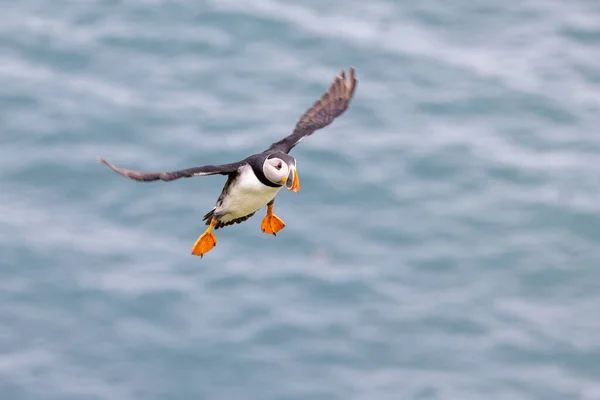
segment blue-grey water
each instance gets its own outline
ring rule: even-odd
[[[140,399],[362,399],[510,399],[600,399],[600,3],[596,1],[354,1],[220,0],[204,1],[32,0],[3,3],[0,20],[0,396],[1,400]],[[225,179],[220,176],[141,184],[121,177],[95,161],[99,155],[121,166],[144,170],[168,170],[240,160],[290,133],[300,114],[320,96],[340,69],[353,65],[360,81],[355,98],[345,115],[295,148],[301,184],[300,193],[280,192],[274,210],[288,226],[274,238],[259,231],[264,210],[243,224],[217,231],[218,246],[202,259],[190,255],[190,248],[205,228],[201,218],[215,203]]]

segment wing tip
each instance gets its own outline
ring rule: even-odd
[[[111,163],[99,156],[98,155],[97,160],[98,162],[105,165],[114,170],[117,171],[117,169],[114,164]]]
[[[348,70],[349,72],[349,76],[347,79],[346,71],[343,67],[340,74],[334,82],[338,81],[345,85],[349,89],[349,93],[351,97],[357,84],[358,80],[356,77],[356,72],[354,66],[351,65]]]
[[[348,70],[349,72],[349,76],[347,79],[346,70],[344,69],[341,70],[340,76],[336,77],[334,84],[335,86],[336,82],[339,85],[344,97],[349,101],[351,100],[354,94],[358,81],[356,77],[356,72],[354,66],[351,65]]]
[[[356,80],[356,74],[355,67],[351,65],[350,65],[349,69],[348,67],[349,77],[351,81]],[[345,68],[342,68],[340,73],[340,77],[345,80],[346,80],[346,72]]]
[[[97,159],[100,163],[105,165],[117,173],[123,176],[128,177],[132,179],[136,179],[129,173],[134,171],[128,171],[118,167],[102,158],[103,157],[97,157]]]

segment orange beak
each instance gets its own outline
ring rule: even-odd
[[[297,172],[295,168],[292,168],[288,177],[286,181],[286,188],[287,188],[292,191],[297,193],[299,191],[300,187],[299,180]],[[290,182],[291,180],[291,184],[290,186]]]

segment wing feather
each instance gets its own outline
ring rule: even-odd
[[[358,81],[355,76],[355,71],[352,66],[349,71],[349,79],[347,79],[345,70],[341,71],[340,75],[335,77],[329,88],[302,116],[297,123],[292,134],[279,141],[272,144],[269,150],[278,149],[287,153],[301,141],[314,132],[332,123],[334,119],[346,111],[355,91]]]
[[[216,165],[209,165],[167,172],[141,172],[133,170],[125,169],[118,167],[111,163],[99,157],[100,162],[106,165],[114,171],[123,176],[137,181],[146,182],[159,180],[170,181],[182,178],[187,178],[197,176],[201,176],[218,174],[227,175],[235,172],[245,163],[242,161],[230,164]]]

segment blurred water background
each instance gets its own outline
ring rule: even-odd
[[[600,174],[600,2],[592,1],[529,0],[511,3],[492,1],[362,1],[220,0],[206,1],[33,0],[3,3],[0,21],[0,399],[270,399],[511,399],[600,399]],[[222,176],[143,184],[122,178],[96,162],[99,155],[121,166],[143,170],[169,170],[238,160],[289,134],[300,115],[323,92],[340,69],[355,66],[360,83],[348,113],[295,148],[302,191],[280,193],[275,210],[288,226],[276,238],[260,233],[261,211],[246,223],[217,231],[218,246],[202,259],[190,256],[191,246],[205,228],[200,218],[212,208],[225,180]]]

